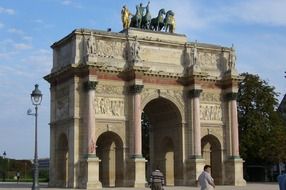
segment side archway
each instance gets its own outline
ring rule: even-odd
[[[212,169],[211,170],[212,177],[213,177],[216,184],[222,184],[222,159],[221,144],[217,137],[216,137],[213,135],[207,135],[203,137],[201,141],[202,151],[202,155],[206,162],[206,164],[211,165]]]
[[[58,139],[56,153],[56,174],[58,181],[59,186],[62,187],[68,187],[68,172],[69,159],[68,142],[67,135],[62,133],[59,137]]]
[[[101,134],[98,138],[96,144],[97,148],[96,149],[96,154],[99,158],[101,161],[99,165],[99,179],[101,182],[103,186],[108,187],[123,186],[123,143],[120,137],[120,136],[113,132],[108,132]]]

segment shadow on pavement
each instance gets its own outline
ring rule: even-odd
[[[0,189],[17,189],[30,188],[32,187],[32,183],[22,183],[20,182],[19,184],[15,183],[11,183],[7,182],[8,183],[3,182],[1,183],[0,184]],[[46,188],[49,186],[46,184],[40,184],[40,188]]]

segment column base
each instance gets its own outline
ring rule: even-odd
[[[230,157],[225,163],[225,180],[224,184],[232,185],[237,186],[245,186],[246,184],[246,182],[243,177],[243,162],[245,161],[238,157]]]
[[[185,180],[185,185],[190,186],[197,186],[197,180],[199,176],[203,170],[205,163],[205,159],[204,159],[200,156],[194,156],[186,161],[186,165]]]
[[[145,171],[145,167],[147,160],[144,159],[146,158],[140,157],[135,157],[133,158],[134,166],[134,182],[133,187],[138,188],[144,188],[146,185],[147,184]]]
[[[102,185],[100,181],[99,180],[99,163],[101,160],[97,157],[94,155],[89,155],[87,159],[87,184],[86,188],[89,190],[99,189],[102,188]]]

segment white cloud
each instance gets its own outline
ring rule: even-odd
[[[70,5],[72,3],[71,0],[65,0],[61,2],[63,5]]]
[[[8,28],[8,32],[16,34],[23,35],[24,33],[22,30],[14,28],[10,28],[9,30]]]
[[[11,39],[7,38],[1,41],[0,42],[0,52],[3,53],[9,51],[11,51],[13,47],[12,48],[12,44],[15,42]]]
[[[4,27],[4,24],[0,22],[0,29]]]
[[[23,36],[23,40],[30,41],[33,39],[31,36]]]
[[[2,52],[4,53],[0,52],[0,59],[5,60],[11,58],[11,57],[13,53],[9,52]]]
[[[285,65],[286,53],[286,40],[283,34],[275,33],[270,34],[265,32],[261,32],[253,35],[249,38],[245,37],[240,38],[240,42],[237,48],[238,58],[238,63],[237,65],[239,72],[248,72],[253,74],[257,74],[264,80],[268,81],[270,85],[275,86],[275,91],[281,93],[279,97],[280,101],[282,99],[282,95],[285,93],[284,72],[286,69]]]
[[[15,10],[7,8],[1,7],[0,8],[0,13],[9,14],[10,15],[14,15],[15,14]]]
[[[178,3],[177,1],[169,0],[163,1],[157,1],[151,2],[151,6],[152,17],[156,17],[159,9],[164,8],[167,10],[171,9],[175,12],[175,16],[177,28],[180,32],[185,33],[188,31],[206,29],[208,28],[217,27],[217,24],[226,24],[231,22],[234,23],[253,23],[266,25],[279,26],[286,26],[286,13],[285,9],[286,5],[286,0],[256,0],[240,1],[226,2],[222,3],[219,1],[207,6],[205,4],[206,1],[183,0]]]
[[[45,29],[55,27],[51,24],[49,24],[44,21],[45,20],[39,19],[34,19],[36,20],[32,20],[32,22],[37,24],[37,27],[34,27],[35,30],[39,31],[43,30],[43,27]]]
[[[183,0],[178,3],[179,2],[171,0],[168,0],[164,1],[157,1],[151,2],[150,7],[151,7],[152,17],[157,17],[158,13],[158,11],[162,8],[166,9],[164,11],[173,10],[175,14],[176,24],[177,28],[182,31],[184,31],[203,28],[208,25],[208,21],[206,16],[201,16],[199,5],[197,2],[193,1]]]
[[[43,24],[45,22],[41,19],[36,19],[32,21],[39,24]]]
[[[83,6],[78,2],[77,2],[70,0],[63,0],[62,2],[61,0],[61,4],[66,6],[70,6],[76,8],[83,8]]]
[[[21,43],[16,43],[18,44],[14,44],[15,49],[18,50],[25,50],[33,48],[32,47],[32,46],[27,44]]]
[[[38,72],[35,72],[35,74],[42,73],[40,74],[44,75],[48,73],[49,73],[52,66],[52,52],[51,50],[43,49],[39,49],[32,54],[27,57],[23,58],[21,61],[25,64],[31,65],[29,67],[29,68],[31,67],[35,69]]]
[[[238,3],[231,5],[233,6],[228,8],[228,14],[241,19],[247,22],[252,22],[262,24],[269,24],[279,26],[286,26],[286,13],[285,9],[286,5],[286,1],[284,0],[271,0],[273,1],[265,0],[250,0],[248,1],[242,1]]]
[[[4,85],[9,84],[15,80],[11,80],[11,78],[15,78],[13,79],[19,78],[27,80],[38,78],[40,79],[45,75],[49,73],[52,66],[52,52],[48,50],[43,49],[35,50],[36,51],[32,51],[32,54],[22,54],[9,52],[2,55],[0,54],[0,82],[1,80],[0,87],[6,86]],[[11,57],[18,57],[15,59],[20,60],[15,62],[14,58],[11,61]],[[6,59],[2,59],[2,56],[8,56],[8,58]],[[33,72],[30,71],[32,70]]]
[[[26,70],[29,68],[26,68],[18,64],[0,64],[0,77],[1,81],[6,81],[6,83],[2,83],[1,86],[2,87],[7,84],[12,83],[8,80],[11,80],[11,75],[13,75],[13,77],[26,77],[24,78],[30,77],[30,75],[31,73]],[[14,82],[16,81],[11,81]]]

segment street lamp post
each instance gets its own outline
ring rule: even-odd
[[[6,155],[6,151],[4,151],[3,154],[3,159],[5,159],[7,154]]]
[[[6,154],[7,156],[6,151],[4,151],[3,154],[4,164],[4,168],[3,181],[6,181],[6,174],[7,170],[6,163]]]
[[[24,175],[25,181],[26,179],[26,171],[27,163],[25,162]]]
[[[36,83],[35,88],[32,92],[31,97],[32,104],[35,106],[35,113],[32,113],[32,111],[30,108],[27,112],[28,116],[29,115],[35,116],[35,144],[34,161],[34,168],[33,181],[32,190],[37,190],[41,189],[39,187],[38,177],[39,175],[38,164],[38,159],[37,142],[37,123],[38,111],[38,107],[41,103],[42,99],[42,94],[40,90],[38,88],[39,85],[37,84]]]

